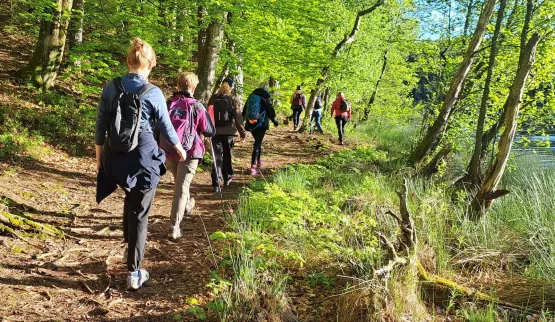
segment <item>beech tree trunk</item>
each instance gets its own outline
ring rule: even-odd
[[[84,8],[85,0],[73,0],[73,18],[70,22],[69,33],[69,50],[77,45],[81,45],[83,41],[84,19]]]
[[[386,50],[384,53],[383,58],[383,62],[380,75],[379,76],[372,94],[363,113],[363,119],[362,117],[363,122],[368,120],[371,108],[374,103],[379,87],[385,73],[387,65],[387,55],[388,51]]]
[[[476,132],[474,151],[468,168],[468,182],[478,186],[481,183],[482,173],[481,153],[482,149],[482,140],[484,131],[484,127],[488,105],[492,79],[495,65],[495,61],[498,53],[498,41],[502,26],[505,10],[506,0],[500,0],[500,5],[498,11],[496,24],[494,33],[492,38],[491,49],[489,57],[488,69],[483,92],[480,108]]]
[[[199,83],[195,92],[195,97],[205,106],[211,96],[214,85],[216,69],[224,35],[224,27],[227,17],[227,13],[224,12],[221,17],[212,20],[206,28],[199,31],[198,36],[198,63],[197,74],[199,78]]]
[[[497,154],[488,172],[488,176],[485,180],[472,205],[472,209],[471,218],[477,219],[484,215],[491,205],[492,201],[496,198],[507,193],[497,189],[501,180],[509,158],[514,138],[518,123],[519,110],[523,93],[525,89],[525,85],[531,69],[535,60],[535,55],[537,46],[541,39],[539,33],[534,33],[526,45],[519,60],[520,64],[518,68],[517,73],[510,90],[509,95],[504,105],[506,111],[505,120],[505,129],[499,141]]]
[[[54,86],[59,68],[62,61],[70,17],[70,13],[72,9],[73,0],[56,0],[56,5],[51,8],[51,19],[47,20],[43,19],[40,26],[39,36],[31,59],[27,66],[22,70],[22,76],[24,79],[31,80],[44,89],[48,89]]]
[[[385,0],[378,0],[375,4],[368,8],[358,12],[351,32],[347,35],[337,44],[332,53],[332,59],[338,57],[340,52],[349,44],[354,42],[360,27],[361,19],[365,16],[371,13],[383,5]],[[315,87],[312,91],[308,101],[307,106],[299,132],[304,132],[308,130],[308,124],[314,108],[315,97],[321,95],[321,87],[325,84],[330,67],[328,65],[322,69],[321,76],[317,81]]]
[[[409,160],[412,165],[416,167],[429,155],[434,152],[439,145],[442,137],[445,131],[453,109],[459,100],[459,96],[463,87],[469,72],[474,62],[474,54],[479,47],[486,31],[486,28],[493,14],[497,0],[488,0],[480,16],[478,23],[460,66],[453,78],[450,88],[446,94],[443,104],[438,116],[432,126],[429,127],[425,135],[412,152]]]

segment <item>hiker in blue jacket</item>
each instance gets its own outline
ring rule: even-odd
[[[98,108],[95,137],[97,168],[98,172],[96,201],[99,203],[119,187],[125,192],[123,211],[123,236],[127,246],[125,256],[129,273],[127,277],[127,287],[132,290],[140,288],[149,278],[149,273],[141,265],[144,255],[147,234],[148,216],[152,206],[156,188],[162,175],[166,172],[164,152],[158,146],[153,135],[153,131],[155,120],[159,125],[161,134],[173,144],[182,161],[186,154],[170,121],[164,96],[161,90],[147,81],[152,68],[156,65],[156,56],[151,46],[139,38],[134,38],[127,59],[129,73],[107,84],[102,93]],[[118,142],[116,137],[121,133],[110,130],[122,115],[113,113],[115,108],[122,107],[122,93],[138,93],[141,109],[140,122],[135,127],[138,131],[138,143],[128,151],[121,151],[116,148]]]
[[[257,175],[262,166],[261,157],[262,147],[262,143],[266,132],[269,128],[270,119],[273,122],[274,126],[278,127],[278,122],[276,118],[276,114],[271,101],[271,96],[268,90],[270,86],[265,82],[261,87],[254,90],[249,96],[243,110],[242,114],[245,119],[245,130],[250,131],[254,138],[254,142],[250,170],[251,175]]]

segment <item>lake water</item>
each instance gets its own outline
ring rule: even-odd
[[[515,138],[513,147],[512,151],[515,157],[537,157],[541,164],[547,167],[555,167],[555,135],[545,136],[524,136],[516,135]],[[529,145],[525,146],[521,143],[524,141],[527,141]],[[546,143],[549,142],[549,145]]]

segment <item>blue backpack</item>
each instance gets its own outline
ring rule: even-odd
[[[258,95],[252,94],[248,97],[247,104],[247,109],[246,116],[249,130],[253,130],[262,126],[266,118],[266,110],[262,108],[262,98]]]

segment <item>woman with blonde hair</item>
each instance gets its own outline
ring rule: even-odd
[[[152,69],[156,64],[156,56],[151,46],[141,38],[133,38],[127,58],[129,73],[110,82],[104,87],[99,104],[95,134],[97,167],[98,171],[96,200],[99,203],[119,187],[125,192],[123,212],[123,231],[124,239],[127,244],[126,259],[128,271],[127,284],[128,288],[134,290],[140,288],[149,278],[149,273],[141,265],[144,255],[147,234],[148,216],[152,206],[156,188],[162,175],[166,172],[164,152],[158,147],[153,135],[154,123],[159,123],[161,135],[173,145],[179,158],[183,160],[186,154],[169,118],[163,93],[159,88],[149,83],[148,77]]]
[[[215,130],[207,111],[202,104],[192,96],[199,82],[198,76],[190,71],[179,75],[177,79],[177,91],[168,102],[168,108],[171,120],[177,132],[181,135],[183,144],[186,149],[185,161],[166,139],[162,138],[160,146],[166,151],[166,164],[173,176],[175,184],[171,211],[169,239],[176,240],[182,237],[180,225],[184,216],[192,214],[195,204],[194,199],[190,197],[190,187],[199,162],[205,154],[205,148],[202,136],[211,137],[215,134]]]
[[[216,134],[212,139],[214,165],[212,171],[212,185],[215,192],[221,192],[221,180],[223,180],[224,186],[229,186],[232,181],[234,173],[232,159],[232,150],[234,146],[237,133],[239,133],[241,140],[246,139],[246,132],[244,128],[241,107],[241,103],[237,97],[232,93],[234,82],[231,78],[226,78],[219,89],[217,94],[212,96],[208,103],[210,112],[213,116],[216,129]]]

